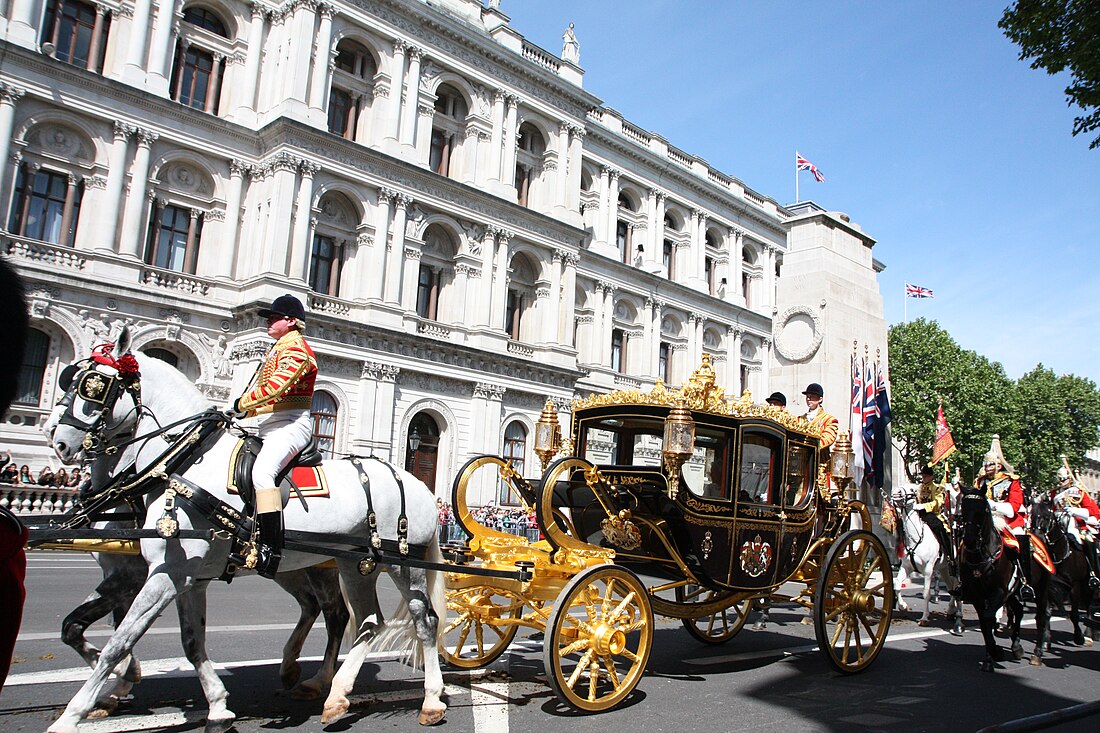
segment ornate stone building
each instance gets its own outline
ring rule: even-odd
[[[217,405],[241,390],[268,344],[256,309],[286,291],[301,297],[310,313],[307,332],[321,362],[314,424],[324,447],[334,453],[374,454],[408,466],[443,496],[461,463],[476,453],[504,454],[534,476],[533,425],[547,397],[563,406],[580,394],[682,381],[708,352],[728,393],[764,395],[777,383],[798,392],[808,378],[827,383],[827,408],[846,412],[847,357],[835,344],[886,341],[870,240],[844,217],[811,208],[793,211],[627,120],[585,90],[575,44],[560,57],[527,42],[495,4],[456,0],[8,0],[0,24],[0,219],[3,249],[29,282],[34,330],[25,361],[21,395],[0,430],[0,440],[23,463],[48,461],[37,427],[56,398],[56,369],[129,323],[146,355],[173,362]],[[487,484],[475,501],[509,500]]]

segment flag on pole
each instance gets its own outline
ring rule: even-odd
[[[935,439],[931,463],[935,464],[948,457],[957,450],[951,433],[947,425],[944,413],[941,404],[938,408],[936,422]]]
[[[875,375],[872,363],[866,363],[864,373],[864,396],[862,436],[863,458],[865,477],[872,473],[873,467],[873,459],[875,436],[875,422],[878,416],[878,411]]]
[[[806,170],[810,171],[813,177],[816,182],[824,182],[825,178],[818,168],[796,151],[796,167],[797,171]]]
[[[876,416],[874,426],[873,458],[871,465],[871,471],[873,475],[872,484],[877,488],[881,489],[885,482],[885,463],[888,444],[886,430],[892,419],[892,412],[890,406],[887,386],[880,363],[876,365]]]
[[[853,353],[852,358],[852,374],[851,381],[852,385],[849,432],[854,446],[858,447],[853,451],[852,474],[855,486],[861,486],[864,473],[863,451],[861,446],[863,421],[863,386],[862,363]]]
[[[933,290],[916,285],[905,282],[905,291],[906,297],[915,298],[934,298]]]

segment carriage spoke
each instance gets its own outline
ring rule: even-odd
[[[619,654],[629,660],[635,664],[640,661],[640,657],[630,650],[629,649],[625,649]]]
[[[603,618],[607,618],[607,612],[613,598],[616,579],[613,577],[608,579],[606,586],[605,592],[602,599],[600,611]],[[616,615],[623,605],[621,603],[613,615]]]
[[[559,650],[559,656],[564,658],[590,646],[590,639],[584,638],[572,642]]]
[[[613,619],[618,618],[622,613],[626,606],[633,601],[635,597],[635,593],[632,590],[618,605],[611,614],[612,615],[605,617]]]
[[[484,624],[478,621],[474,627],[478,656],[481,657],[485,655],[483,633]]]
[[[594,655],[594,650],[590,649],[587,650],[566,682],[568,687],[574,688],[581,674],[588,666],[589,662]]]
[[[835,646],[838,642],[841,633],[844,629],[845,625],[841,620],[837,625],[830,642],[830,645]]]
[[[875,636],[875,632],[872,626],[869,621],[865,616],[861,614],[858,617],[859,622],[864,626],[871,640],[873,640]]]
[[[609,655],[604,655],[602,658],[608,674],[608,678],[613,688],[617,691],[621,687],[621,683],[617,673],[613,656]]]
[[[456,617],[454,621],[445,628],[442,633],[445,634],[454,630],[464,623],[469,623],[470,617],[469,613],[462,613],[460,616]]]
[[[455,646],[455,654],[460,655],[468,637],[473,622],[469,622],[463,627],[458,640]]]
[[[846,618],[845,622],[838,628],[838,632],[841,628],[845,631],[845,635],[843,647],[842,662],[846,664],[848,660],[848,656],[851,646],[851,626]]]

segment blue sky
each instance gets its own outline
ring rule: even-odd
[[[1059,374],[1073,373],[1100,382],[1100,150],[1088,151],[1089,136],[1071,136],[1074,111],[1065,102],[1066,76],[1052,77],[1018,60],[1018,50],[996,26],[1008,2],[851,2],[632,0],[502,0],[513,27],[533,43],[560,54],[564,27],[574,21],[587,89],[636,124],[785,204],[794,201],[793,159],[796,148],[828,177],[821,185],[803,172],[799,192],[826,208],[846,212],[878,241],[874,256],[888,266],[879,278],[888,323],[902,322],[904,281],[934,289],[935,300],[909,300],[908,316],[936,319],[961,345],[1002,363],[1015,379],[1041,363]]]

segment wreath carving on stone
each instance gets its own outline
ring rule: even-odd
[[[785,309],[773,322],[773,334],[775,349],[784,358],[793,362],[805,362],[814,355],[820,346],[823,338],[823,330],[819,310],[806,305],[798,305]],[[826,305],[824,300],[820,305],[821,310]]]

